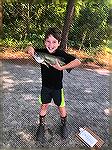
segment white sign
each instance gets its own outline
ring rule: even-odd
[[[82,131],[81,129],[79,134],[78,134],[89,146],[93,147],[98,141],[87,131],[83,129]]]

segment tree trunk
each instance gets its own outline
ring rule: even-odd
[[[112,7],[109,11],[109,25],[112,26]]]
[[[66,50],[67,43],[68,37],[68,35],[69,31],[73,16],[74,12],[74,2],[76,1],[72,0],[68,0],[67,6],[66,9],[66,13],[64,23],[62,34],[62,38],[60,47],[62,50]]]
[[[2,35],[3,29],[3,2],[4,1],[0,0],[0,35]]]

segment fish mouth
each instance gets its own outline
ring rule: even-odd
[[[44,59],[43,59],[39,57],[37,57],[38,63],[40,63],[44,62]]]

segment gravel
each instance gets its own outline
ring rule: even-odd
[[[70,74],[64,71],[64,77],[63,79],[65,95],[66,106],[68,114],[68,120],[67,124],[68,134],[68,138],[65,140],[62,139],[60,135],[60,118],[58,110],[56,106],[52,103],[50,104],[46,118],[45,137],[44,143],[37,141],[35,137],[38,126],[39,114],[40,104],[38,100],[40,94],[41,86],[41,81],[40,66],[35,64],[35,62],[31,62],[28,60],[4,60],[2,63],[2,80],[3,78],[2,87],[2,100],[1,102],[2,106],[2,110],[1,112],[3,117],[2,122],[2,139],[1,148],[5,149],[28,148],[34,149],[36,148],[41,149],[43,148],[63,149],[81,148],[84,150],[88,148],[74,135],[79,131],[79,127],[88,127],[96,133],[100,137],[105,141],[105,142],[101,149],[109,149],[110,142],[109,121],[109,117],[104,110],[110,107],[109,104],[109,74],[100,74],[94,70],[90,69],[82,68],[77,68],[72,70]]]

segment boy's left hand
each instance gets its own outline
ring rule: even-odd
[[[56,60],[56,64],[54,65],[50,65],[56,69],[62,71],[60,70],[64,70],[63,69],[62,65],[61,67],[57,59]]]

